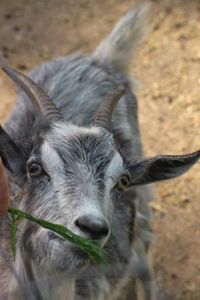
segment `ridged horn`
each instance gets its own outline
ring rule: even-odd
[[[115,90],[110,94],[107,95],[103,100],[99,106],[96,112],[95,117],[94,125],[99,126],[97,127],[102,127],[108,130],[109,131],[111,131],[111,127],[112,115],[115,108],[121,98],[124,94],[125,92],[125,88],[121,87]]]
[[[27,95],[30,99],[35,108],[48,120],[50,121],[54,121],[63,120],[63,117],[58,109],[49,96],[45,93],[43,89],[39,87],[36,83],[29,78],[18,71],[4,64],[1,68]]]

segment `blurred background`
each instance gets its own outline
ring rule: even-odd
[[[149,31],[142,43],[137,55],[130,67],[130,74],[141,81],[140,87],[136,93],[139,105],[140,126],[146,155],[187,153],[200,149],[200,0],[154,0],[149,25]],[[0,0],[0,52],[11,65],[24,72],[28,71],[39,64],[60,56],[76,52],[88,53],[93,51],[98,44],[110,31],[117,20],[133,6],[145,1],[115,0]],[[196,165],[192,170],[182,177],[171,182],[157,184],[155,188],[155,195],[156,201],[152,204],[154,213],[152,225],[155,235],[152,248],[154,259],[156,277],[161,287],[176,300],[200,300],[200,164]],[[1,71],[0,74],[0,122],[5,121],[8,116],[15,101],[15,87]]]

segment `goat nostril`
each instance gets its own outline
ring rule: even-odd
[[[84,232],[90,236],[90,238],[97,240],[107,236],[109,232],[109,228],[108,225],[104,219],[99,219],[91,217],[85,216],[81,217],[79,217],[75,222],[76,226],[77,226]]]

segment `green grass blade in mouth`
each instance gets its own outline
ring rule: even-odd
[[[12,219],[11,224],[11,229],[10,227],[11,233],[11,247],[13,255],[14,261],[16,257],[16,236],[17,228],[17,224],[15,219]]]
[[[12,239],[11,244],[14,257],[15,257],[16,247],[16,234],[17,226],[16,224],[17,220],[25,218],[39,225],[56,233],[65,239],[75,244],[88,254],[92,261],[99,263],[105,264],[106,262],[105,257],[103,251],[96,242],[91,240],[82,238],[79,236],[75,234],[64,226],[59,224],[55,224],[42,219],[36,218],[20,210],[13,208],[9,208],[8,211],[10,214],[12,218],[11,229],[11,235]],[[15,220],[14,216],[16,216]]]

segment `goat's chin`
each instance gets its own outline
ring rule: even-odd
[[[34,263],[37,267],[43,271],[52,273],[57,272],[65,272],[71,276],[79,271],[82,271],[90,262],[88,255],[73,244],[59,237],[51,236],[51,233],[47,230],[40,227],[38,231],[32,232],[32,236],[31,241],[25,233],[24,239],[27,242],[23,244],[24,249],[29,258],[32,258]]]
[[[52,242],[51,257],[51,263],[53,268],[57,271],[64,271],[70,274],[77,273],[77,271],[81,271],[89,262],[89,258],[87,254],[82,251],[78,248],[72,245],[71,243],[67,242],[62,242],[54,241]]]
[[[77,271],[82,271],[90,262],[88,255],[77,247],[76,247],[71,243],[67,241],[60,240],[56,240],[40,239],[33,245],[34,259],[37,265],[44,271],[52,273],[57,272],[66,272],[70,276],[77,274]]]

